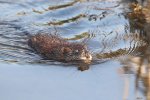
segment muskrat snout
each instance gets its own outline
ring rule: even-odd
[[[89,52],[85,52],[83,55],[82,53],[81,60],[87,61],[91,61],[92,60],[92,56]]]

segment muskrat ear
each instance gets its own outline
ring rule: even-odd
[[[64,53],[70,53],[71,51],[72,50],[68,47],[64,47],[60,50]]]

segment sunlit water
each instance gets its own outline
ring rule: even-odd
[[[138,30],[132,30],[129,19],[125,17],[128,11],[129,13],[128,3],[117,0],[13,0],[15,1],[7,0],[8,1],[2,0],[0,3],[0,73],[0,100],[5,100],[61,100],[121,100],[128,97],[128,100],[132,100],[136,98],[135,87],[135,78],[133,74],[123,74],[120,72],[122,67],[124,66],[124,62],[128,56],[135,56],[142,55],[142,51],[138,50],[146,45],[146,40],[139,38]],[[60,62],[54,61],[45,61],[38,55],[29,47],[28,48],[27,42],[30,36],[38,33],[39,32],[52,33],[56,33],[63,37],[72,41],[79,42],[83,41],[84,39],[88,38],[87,46],[92,53],[95,61],[90,65],[90,69],[86,71],[82,72],[78,71],[74,65],[66,64]],[[140,92],[140,98],[143,98],[143,96]]]

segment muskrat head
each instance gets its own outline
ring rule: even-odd
[[[92,57],[89,51],[88,51],[86,46],[81,44],[73,44],[66,46],[62,47],[61,52],[62,50],[65,61],[79,61],[90,62],[92,59]]]

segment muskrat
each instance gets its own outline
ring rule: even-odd
[[[80,67],[78,69],[83,71],[88,69],[89,62],[91,62],[92,58],[91,54],[90,53],[87,49],[87,46],[83,43],[74,42],[70,42],[64,39],[57,35],[51,34],[37,34],[33,36],[28,40],[28,45],[35,51],[39,54],[44,58],[50,60],[52,60],[64,62],[78,62]],[[84,68],[83,66],[84,64]],[[86,64],[86,68],[85,66]]]

